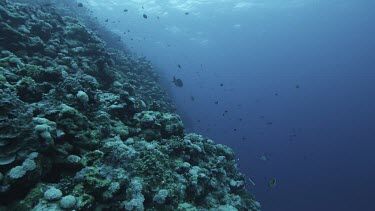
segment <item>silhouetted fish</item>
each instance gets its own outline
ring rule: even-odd
[[[143,14],[143,18],[147,19],[147,15],[145,14]]]
[[[174,77],[173,76],[173,81],[172,81],[175,85],[175,86],[179,87],[183,87],[183,81],[181,79],[177,79]]]

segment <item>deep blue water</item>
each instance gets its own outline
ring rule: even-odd
[[[240,170],[254,181],[256,185],[248,185],[249,189],[261,203],[264,211],[301,210],[355,210],[368,211],[375,210],[375,157],[375,1],[338,0],[334,1],[309,0],[261,1],[213,1],[206,0],[176,1],[113,1],[109,3],[103,0],[87,3],[104,25],[107,17],[110,21],[106,25],[118,33],[129,47],[140,55],[146,56],[163,75],[166,87],[174,98],[187,130],[208,136],[216,142],[228,145],[237,153]],[[170,82],[173,76],[184,80],[184,88],[176,87]],[[276,178],[278,184],[273,188],[267,187],[270,178]],[[259,158],[265,154],[269,158],[265,162]],[[143,13],[148,15],[147,20],[142,17]],[[130,11],[124,13],[125,8]]]

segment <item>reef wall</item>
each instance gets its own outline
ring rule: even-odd
[[[149,61],[126,52],[108,48],[102,40],[79,20],[61,14],[52,7],[44,7],[13,3],[1,0],[0,5],[0,209],[19,210],[92,210],[96,209],[121,210],[259,210],[259,203],[246,191],[244,175],[238,172],[233,151],[229,148],[197,134],[185,134],[183,124],[178,115],[173,114],[175,108],[173,103],[158,83],[159,78]]]

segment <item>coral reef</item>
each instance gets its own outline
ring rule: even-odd
[[[173,103],[158,83],[159,77],[148,60],[117,49],[108,48],[98,36],[77,19],[61,15],[53,8],[45,9],[24,4],[17,4],[2,0],[0,4],[0,209],[23,210],[91,210],[98,209],[121,210],[259,210],[259,204],[246,190],[244,176],[238,172],[233,151],[227,147],[196,134],[186,134],[180,117],[173,113],[175,109]]]

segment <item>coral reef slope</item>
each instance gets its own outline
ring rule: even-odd
[[[0,7],[0,208],[15,210],[89,210],[99,209],[120,210],[259,210],[259,203],[246,191],[244,176],[238,172],[233,151],[228,147],[215,143],[209,139],[193,133],[185,134],[183,124],[178,115],[174,114],[175,108],[171,100],[158,83],[159,77],[148,60],[123,51],[112,49],[92,31],[77,19],[62,15],[52,7],[41,7],[24,4],[17,4],[1,0]]]

